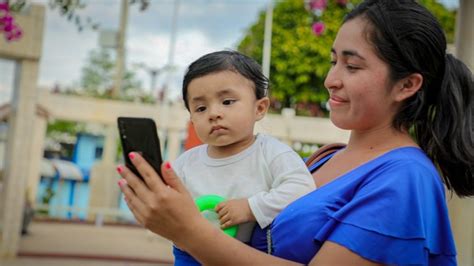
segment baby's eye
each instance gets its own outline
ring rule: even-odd
[[[232,99],[228,99],[223,101],[223,105],[230,105],[236,102],[237,101]]]
[[[204,106],[200,106],[196,108],[195,107],[195,112],[202,112],[206,110],[206,107]]]

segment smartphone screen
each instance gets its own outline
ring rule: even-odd
[[[155,122],[151,119],[147,118],[125,117],[119,117],[117,120],[119,133],[123,150],[124,159],[126,165],[134,174],[143,179],[127,155],[131,152],[137,152],[152,166],[157,173],[161,176],[161,169],[162,159],[160,145]]]

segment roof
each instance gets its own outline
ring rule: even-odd
[[[73,180],[82,181],[84,178],[82,172],[79,167],[79,166],[74,163],[70,161],[58,159],[49,159],[43,158],[41,165],[41,176],[48,178],[58,177],[61,179]]]

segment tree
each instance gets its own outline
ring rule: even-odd
[[[92,50],[89,55],[88,61],[82,69],[82,74],[80,82],[82,89],[81,91],[68,91],[62,92],[58,90],[59,93],[82,95],[99,98],[111,98],[110,91],[113,81],[115,73],[115,68],[114,61],[108,50],[103,49]],[[122,94],[119,100],[133,101],[137,101],[149,103],[154,103],[155,99],[152,95],[145,93],[141,86],[141,82],[135,78],[135,73],[131,71],[126,71],[123,78],[122,87]],[[48,137],[59,142],[65,136],[70,138],[77,135],[80,132],[87,132],[87,128],[85,124],[80,122],[59,120],[49,124],[48,123],[47,134]]]
[[[85,17],[80,14],[82,10],[86,8],[86,5],[83,0],[49,0],[48,5],[51,10],[55,10],[57,9],[60,15],[65,17],[69,21],[75,24],[78,31],[82,31],[84,29],[89,28],[93,30],[98,30],[100,26],[99,23],[93,21],[93,18],[89,17]],[[4,2],[9,9],[14,12],[18,12],[27,6],[27,2],[30,0],[1,0],[0,2]],[[150,4],[150,0],[128,0],[129,4],[132,5],[136,4],[140,6],[139,9],[142,12],[148,8]]]
[[[428,10],[430,10],[438,20],[442,26],[445,32],[448,43],[454,43],[455,39],[455,25],[457,10],[450,10],[436,0],[419,0],[420,4],[424,5]]]
[[[270,91],[272,99],[279,101],[283,107],[294,107],[295,103],[310,102],[319,104],[327,100],[328,94],[323,84],[325,76],[330,68],[330,49],[344,16],[349,10],[334,0],[327,1],[327,7],[321,14],[320,20],[324,22],[325,28],[324,34],[318,36],[313,33],[311,26],[314,16],[305,6],[305,1],[297,0],[281,0],[275,5],[273,13],[272,46],[270,72]],[[260,61],[262,57],[265,15],[263,10],[259,16],[257,22],[249,28],[246,35],[238,46],[238,50]],[[422,0],[421,2],[436,15],[447,32],[448,40],[452,40],[454,28],[455,11],[450,11],[434,0]],[[350,0],[347,7],[356,5],[361,0]]]
[[[105,98],[112,98],[109,94],[112,87],[115,74],[115,63],[108,49],[102,49],[96,50],[92,50],[89,55],[88,61],[82,69],[82,74],[80,83],[84,91],[83,94],[94,97]],[[135,100],[133,96],[141,97],[144,95],[141,82],[135,78],[135,73],[129,70],[126,70],[124,76],[121,90],[123,93],[122,99],[127,100]]]

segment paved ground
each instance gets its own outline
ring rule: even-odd
[[[88,224],[45,222],[36,221],[31,224],[28,235],[21,237],[19,257],[14,260],[0,260],[0,266],[28,266],[33,265],[42,266],[77,265],[83,266],[102,265],[106,266],[113,265],[141,266],[150,265],[172,265],[172,243],[139,227],[127,226],[107,225],[100,227]]]

